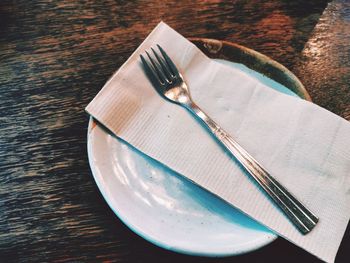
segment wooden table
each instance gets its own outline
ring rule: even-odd
[[[291,262],[319,262],[314,257],[281,238],[258,251],[244,255],[220,259],[212,259],[186,256],[167,251],[150,244],[129,230],[113,213],[106,204],[95,184],[88,165],[86,149],[86,137],[88,118],[83,109],[97,93],[108,78],[129,56],[159,21],[163,20],[186,37],[201,37],[222,39],[239,43],[268,55],[291,69],[304,83],[314,102],[343,117],[350,121],[350,45],[350,3],[345,0],[321,1],[167,1],[55,0],[12,1],[2,0],[0,4],[0,212],[0,262],[216,262],[280,262],[282,255]],[[344,263],[346,258],[350,258],[350,241],[348,228],[335,261]]]

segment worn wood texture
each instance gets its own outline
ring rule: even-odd
[[[161,19],[187,37],[201,37],[222,39],[248,46],[273,58],[296,71],[299,77],[305,81],[317,103],[349,119],[349,44],[349,5],[344,1],[331,2],[306,47],[303,51],[313,29],[327,4],[325,0],[315,1],[214,1],[146,1],[82,0],[78,1],[62,0],[51,1],[1,0],[0,5],[0,205],[0,262],[193,262],[280,262],[282,257],[294,262],[318,262],[317,259],[280,238],[268,246],[250,254],[222,259],[211,259],[181,255],[158,248],[134,234],[122,224],[105,203],[94,182],[89,169],[86,151],[86,132],[88,119],[83,109],[99,90],[107,79],[127,58]],[[342,244],[337,261],[350,257],[350,252],[345,250],[349,243],[348,234]],[[334,16],[341,29],[332,35],[328,28],[332,26]],[[319,33],[323,43],[315,54],[313,47],[319,43]],[[320,55],[324,50],[333,50],[329,55]],[[316,80],[311,76],[317,76],[321,80]]]
[[[328,6],[313,32],[302,53],[297,62],[292,66],[293,70],[299,77],[308,90],[315,103],[343,117],[350,121],[350,1],[346,0],[337,0]]]

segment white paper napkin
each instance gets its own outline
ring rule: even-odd
[[[164,23],[160,23],[121,68],[114,74],[85,110],[115,134],[149,156],[155,159],[220,197],[285,238],[329,263],[333,261],[349,220],[350,212],[350,123],[326,110],[306,101],[276,92],[242,72],[220,64],[206,57],[199,49]],[[159,43],[166,51],[181,71],[189,85],[194,101],[228,132],[277,179],[320,218],[319,224],[308,234],[303,236],[252,180],[210,135],[191,114],[181,107],[164,100],[154,89],[142,70],[139,54]]]

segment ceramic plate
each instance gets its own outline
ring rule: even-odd
[[[255,250],[271,242],[276,239],[276,235],[266,228],[204,190],[196,186],[154,160],[149,158],[126,143],[112,135],[95,123],[91,117],[88,129],[88,155],[93,176],[103,196],[114,213],[132,230],[147,240],[163,248],[186,254],[206,256],[227,256],[240,254]],[[301,84],[292,73],[279,64],[256,52],[231,43],[204,39],[192,39],[192,41],[206,53],[220,62],[241,69],[270,87],[290,95],[297,96],[291,89],[307,100],[308,95]],[[271,67],[268,73],[272,79],[271,72],[277,73],[279,83],[262,74],[266,68]],[[291,81],[290,90],[281,84],[285,84]],[[263,64],[262,70],[256,69]],[[228,58],[228,54],[236,59]],[[244,64],[232,62],[234,60]],[[240,53],[240,57],[235,55]]]

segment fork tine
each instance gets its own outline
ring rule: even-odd
[[[157,46],[161,53],[168,66],[169,66],[172,72],[172,75],[177,77],[179,77],[179,72],[176,66],[175,65],[166,53],[161,47],[161,46],[157,44]]]
[[[151,49],[154,55],[158,61],[161,66],[163,70],[163,72],[167,77],[170,81],[171,80],[173,76],[174,78],[174,75],[171,70],[167,64],[164,60],[165,59],[161,59],[157,53],[152,47]]]
[[[156,88],[157,87],[160,85],[162,85],[162,83],[158,76],[152,67],[141,54],[140,57],[146,74]]]
[[[166,83],[164,82],[169,82],[169,81],[158,64],[150,55],[147,51],[144,52],[147,54],[148,58],[152,65],[154,70],[156,73],[161,82],[162,85]]]

